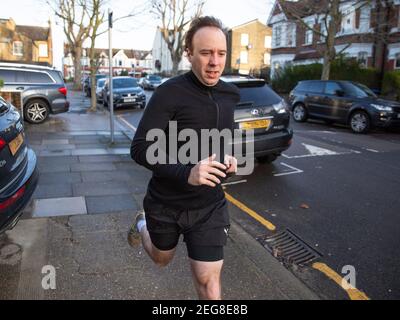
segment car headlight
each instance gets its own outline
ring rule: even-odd
[[[282,100],[278,103],[273,105],[274,110],[279,114],[287,113],[288,109],[286,102],[283,100]]]
[[[392,107],[390,107],[382,105],[375,104],[371,104],[371,106],[380,111],[392,112],[393,111]]]

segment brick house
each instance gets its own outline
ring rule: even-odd
[[[335,38],[335,46],[336,52],[342,52],[348,56],[358,60],[359,64],[365,67],[371,67],[384,71],[400,69],[400,0],[390,0],[390,6],[386,9],[378,6],[376,1],[367,1],[351,0],[341,2],[340,7],[342,18],[340,29]],[[307,24],[323,33],[326,29],[324,19],[326,15],[322,14],[328,5],[328,0],[301,0],[297,1],[285,1],[282,5],[276,0],[266,24],[272,28],[271,77],[279,69],[289,64],[307,64],[316,62],[323,63],[324,37],[306,27],[300,22],[290,17],[290,12],[295,12]],[[381,36],[383,28],[387,28],[384,41]],[[312,8],[312,16],[307,8]]]
[[[256,19],[232,28],[229,30],[228,41],[228,53],[226,66],[228,70],[237,69],[239,73],[246,74],[257,72],[263,68],[270,66],[271,52],[272,29]]]
[[[15,62],[41,64],[51,66],[53,63],[53,54],[51,30],[50,23],[48,28],[42,27],[32,26],[16,25],[13,19],[0,19],[0,61],[7,62]]]

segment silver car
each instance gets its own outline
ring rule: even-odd
[[[22,98],[24,113],[24,118],[27,122],[38,124],[44,122],[48,117],[50,113],[54,114],[69,111],[69,102],[67,99],[67,89],[64,82],[63,76],[61,72],[53,68],[35,65],[20,64],[14,63],[0,63],[0,79],[4,80],[4,85],[1,91],[17,91],[22,92]]]
[[[102,78],[97,81],[96,88],[96,100],[98,103],[102,103],[103,101],[103,94],[102,92],[107,79],[106,78]]]

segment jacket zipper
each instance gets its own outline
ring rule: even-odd
[[[208,94],[210,98],[214,103],[216,107],[217,115],[216,125],[216,129],[219,129],[219,105],[214,99],[211,93],[211,91],[208,91]]]

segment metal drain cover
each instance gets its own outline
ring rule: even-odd
[[[289,265],[294,264],[302,267],[313,261],[318,258],[322,257],[322,254],[317,251],[303,241],[296,235],[288,229],[278,232],[271,236],[262,236],[257,238],[258,241],[280,261],[284,263]]]

